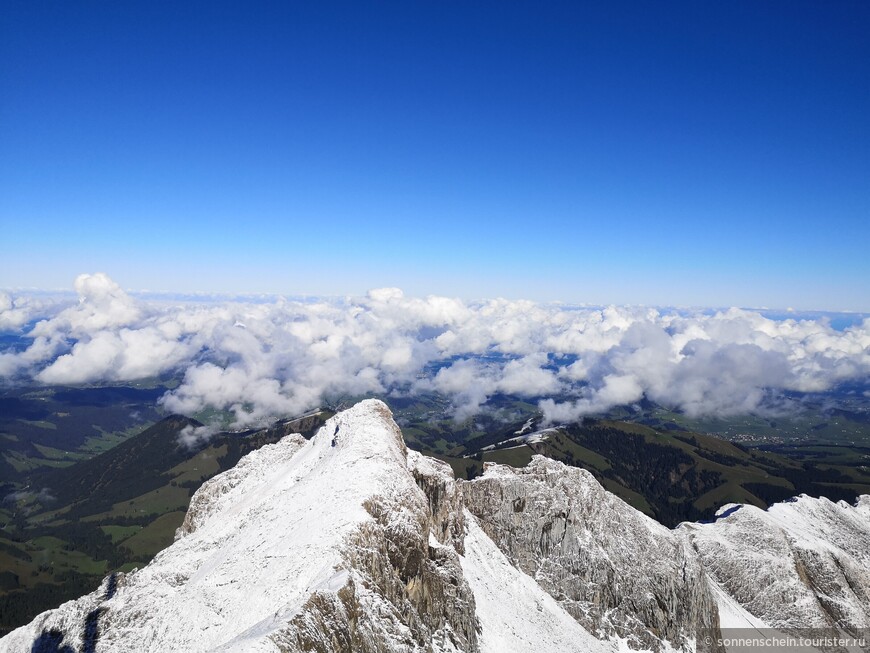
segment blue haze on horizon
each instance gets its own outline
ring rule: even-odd
[[[360,294],[373,287],[398,286],[411,295],[437,294],[474,298],[500,296],[548,301],[869,311],[870,294],[870,5],[864,2],[606,3],[534,3],[30,2],[5,2],[0,23],[0,288],[69,288],[78,273],[104,271],[126,288],[157,291],[329,295]]]

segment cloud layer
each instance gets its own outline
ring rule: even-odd
[[[549,420],[565,421],[644,398],[697,415],[729,415],[760,411],[784,391],[823,392],[845,381],[870,378],[870,319],[840,332],[823,320],[772,320],[750,311],[735,309],[713,313],[684,314],[644,308],[572,308],[498,299],[470,304],[445,297],[410,298],[397,289],[375,289],[363,298],[315,302],[154,302],[131,297],[105,274],[92,274],[76,278],[77,304],[51,303],[28,296],[0,295],[0,331],[25,333],[28,348],[0,353],[0,377],[11,381],[30,380],[51,385],[130,381],[176,372],[182,383],[161,399],[168,410],[191,415],[209,407],[233,411],[238,426],[249,426],[275,417],[301,413],[331,397],[372,393],[410,394],[437,391],[451,397],[458,418],[473,415],[497,392],[536,399]]]

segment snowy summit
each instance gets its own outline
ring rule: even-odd
[[[699,629],[714,632],[727,625],[789,629],[791,616],[764,599],[772,590],[792,594],[814,622],[848,631],[869,627],[870,496],[852,506],[806,497],[766,510],[730,506],[715,523],[666,529],[605,491],[589,473],[537,456],[525,470],[490,465],[483,476],[470,482],[456,481],[448,465],[408,450],[387,406],[369,399],[330,419],[310,442],[296,434],[245,456],[235,468],[208,481],[196,493],[174,543],[142,570],[108,576],[98,591],[44,613],[0,641],[0,651],[159,651],[536,652],[545,651],[695,650]],[[770,544],[781,562],[769,580],[750,573]]]

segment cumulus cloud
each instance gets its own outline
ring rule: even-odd
[[[9,293],[0,291],[0,331],[15,331],[24,326],[30,317],[30,312],[27,305],[29,303],[26,298],[21,297],[17,298],[13,298]]]
[[[33,336],[48,335],[60,328],[73,337],[80,336],[87,336],[99,330],[123,327],[137,322],[141,317],[140,307],[116,283],[103,273],[79,275],[73,283],[79,299],[78,304],[64,310],[52,319],[40,322],[33,328]]]
[[[201,445],[207,443],[219,430],[217,426],[211,425],[205,425],[199,426],[187,425],[180,430],[177,435],[177,442],[181,446],[191,450],[196,449]]]
[[[870,319],[840,332],[823,320],[771,320],[756,312],[733,309],[712,314],[663,312],[648,308],[571,308],[500,299],[470,303],[443,297],[411,298],[394,288],[372,290],[367,296],[334,301],[296,302],[278,298],[272,303],[217,302],[211,303],[151,302],[131,297],[104,273],[76,278],[77,304],[41,307],[45,317],[27,330],[28,348],[0,353],[0,375],[8,379],[27,379],[54,384],[128,381],[172,373],[181,383],[161,399],[166,409],[191,415],[212,407],[233,412],[238,427],[308,410],[329,398],[368,394],[440,392],[452,399],[458,420],[474,415],[496,394],[503,393],[538,401],[547,419],[566,421],[646,398],[693,415],[750,413],[763,410],[784,391],[821,392],[845,381],[870,377]],[[32,300],[27,296],[1,295],[0,319],[13,326],[33,323]]]

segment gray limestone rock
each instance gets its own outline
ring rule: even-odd
[[[589,631],[600,637],[626,638],[632,647],[660,651],[664,642],[677,649],[688,650],[698,628],[718,629],[718,612],[701,565],[684,538],[642,514],[605,490],[589,472],[536,455],[526,468],[516,469],[499,465],[488,465],[483,476],[461,485],[466,507],[476,516],[484,530],[513,563],[532,577]]]

